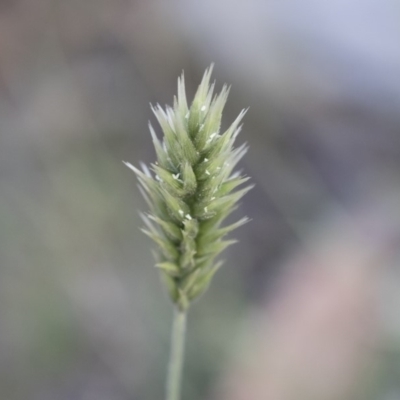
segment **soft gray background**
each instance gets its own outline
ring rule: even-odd
[[[7,400],[162,399],[165,365],[167,361],[171,309],[153,266],[150,241],[141,234],[138,210],[146,210],[133,175],[120,160],[150,162],[155,158],[146,122],[152,118],[148,102],[171,103],[178,75],[184,69],[191,98],[205,68],[214,61],[218,88],[225,82],[233,86],[224,118],[225,127],[243,107],[251,106],[239,142],[247,141],[251,147],[241,166],[257,186],[243,201],[239,214],[247,214],[253,221],[235,233],[241,242],[225,253],[226,262],[206,296],[191,310],[185,374],[185,399],[226,398],[232,378],[240,387],[251,381],[242,374],[233,379],[250,346],[257,324],[272,300],[289,297],[276,294],[289,269],[301,271],[304,265],[292,260],[305,242],[315,250],[331,246],[330,231],[340,239],[348,230],[344,221],[353,220],[370,245],[356,246],[351,239],[337,246],[324,259],[351,249],[362,260],[357,282],[367,274],[375,299],[366,306],[368,310],[378,310],[369,330],[376,332],[373,379],[357,379],[357,389],[374,399],[398,399],[399,394],[399,275],[397,266],[400,225],[400,76],[400,4],[394,0],[275,1],[181,0],[9,0],[0,2],[0,397]],[[258,397],[249,388],[243,398],[278,399],[257,387]],[[373,267],[362,265],[370,248],[375,251]],[[327,373],[327,384],[338,385],[341,378]],[[312,279],[307,292],[319,289],[320,282]],[[286,372],[280,373],[280,385],[286,386]],[[313,398],[326,399],[323,389]],[[349,393],[336,398],[353,398],[357,394]],[[333,298],[341,298],[341,292],[333,290]],[[345,258],[352,268],[354,257]],[[265,371],[259,366],[260,382]],[[319,304],[319,295],[310,303]]]

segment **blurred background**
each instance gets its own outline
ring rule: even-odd
[[[148,103],[171,104],[178,76],[184,68],[190,99],[206,67],[214,62],[218,90],[226,82],[233,87],[224,117],[225,128],[243,108],[250,106],[239,142],[248,142],[250,149],[240,166],[257,186],[244,199],[236,216],[248,215],[253,220],[234,234],[241,242],[224,253],[225,264],[205,297],[190,310],[183,399],[191,400],[273,400],[400,399],[400,61],[400,6],[397,0],[263,0],[169,0],[1,0],[0,5],[0,398],[7,400],[146,400],[163,398],[172,309],[153,266],[150,240],[141,234],[138,210],[146,210],[133,174],[121,162],[151,162],[155,156],[147,126],[152,117]]]

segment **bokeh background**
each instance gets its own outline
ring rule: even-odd
[[[234,234],[241,242],[224,253],[225,263],[207,294],[190,311],[184,391],[186,400],[273,400],[400,399],[400,149],[400,6],[397,0],[242,0],[66,0],[1,0],[0,5],[0,397],[5,400],[144,400],[162,399],[172,310],[153,266],[150,241],[140,232],[139,210],[146,210],[132,173],[120,161],[150,162],[155,158],[147,126],[152,117],[149,102],[171,103],[178,75],[185,70],[188,94],[191,98],[205,68],[215,61],[214,75],[219,89],[225,82],[233,85],[223,121],[226,127],[241,109],[250,106],[239,142],[247,141],[250,149],[241,166],[257,186],[245,198],[236,216],[246,214],[253,220]]]

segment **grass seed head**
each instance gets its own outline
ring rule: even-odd
[[[208,287],[212,278],[222,263],[214,261],[220,253],[236,241],[223,239],[228,233],[247,222],[248,218],[243,218],[237,222],[225,227],[221,226],[225,218],[235,209],[240,198],[250,190],[252,186],[234,190],[249,179],[236,172],[232,172],[235,166],[247,151],[247,146],[243,145],[235,149],[234,142],[241,129],[241,121],[246,112],[244,109],[224,133],[220,129],[222,114],[230,89],[224,85],[220,94],[214,95],[214,83],[210,85],[210,81],[213,65],[206,70],[190,107],[187,102],[184,75],[178,78],[178,93],[174,100],[174,106],[164,109],[159,105],[152,108],[164,135],[160,141],[151,125],[149,126],[158,161],[149,168],[142,164],[142,171],[129,163],[124,163],[136,173],[144,196],[150,207],[150,213],[142,216],[146,227],[142,229],[159,247],[157,264],[172,300],[181,311],[187,309],[192,301],[201,295]]]

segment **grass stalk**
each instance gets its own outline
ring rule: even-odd
[[[182,381],[182,376],[184,360],[184,354],[186,330],[186,326],[187,312],[179,310],[177,307],[174,307],[174,314],[172,327],[170,357],[167,375],[166,396],[166,400],[180,400]]]

